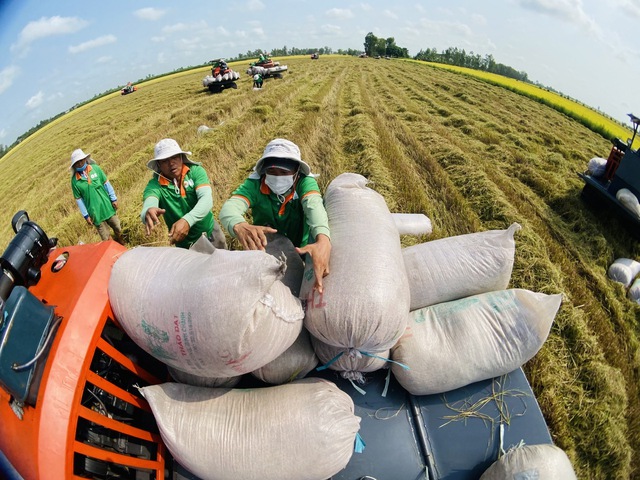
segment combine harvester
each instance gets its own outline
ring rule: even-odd
[[[211,75],[207,75],[202,81],[203,86],[209,89],[213,93],[218,93],[225,89],[230,88],[237,89],[236,80],[240,79],[240,75],[229,67],[224,59],[211,60],[212,66]]]
[[[267,54],[261,54],[258,60],[254,62],[252,62],[246,72],[247,74],[252,76],[257,74],[261,74],[263,79],[274,78],[282,78],[282,73],[288,70],[288,66],[282,65],[278,62],[274,62]]]
[[[12,480],[64,479],[191,480],[198,479],[172,458],[159,432],[154,415],[138,388],[169,381],[167,366],[145,352],[125,333],[112,309],[107,289],[114,263],[127,249],[113,241],[61,247],[22,211],[16,214],[11,223],[16,234],[0,258],[0,304],[4,313],[0,318],[0,478]],[[365,396],[330,369],[309,374],[332,381],[353,400],[356,415],[361,418],[359,434],[367,444],[363,452],[353,454],[344,469],[332,476],[331,480],[414,480],[419,479],[476,480],[495,462],[501,449],[523,442],[528,445],[550,445],[553,441],[522,368],[498,378],[477,382],[443,394],[411,395],[381,369],[369,375]],[[244,389],[265,387],[258,380],[245,375],[239,386]],[[477,407],[475,415],[456,414],[462,407]],[[259,463],[252,478],[263,478]],[[507,412],[508,422],[495,422]],[[300,460],[292,455],[291,465]],[[210,478],[219,478],[214,471]]]
[[[633,136],[625,142],[618,138],[615,139],[607,159],[594,158],[589,164],[594,163],[583,173],[577,174],[585,183],[581,195],[584,200],[596,207],[604,206],[620,216],[625,225],[635,237],[640,238],[640,207],[638,199],[640,198],[640,151],[632,149],[640,124],[640,119],[632,114],[628,114],[633,127]]]

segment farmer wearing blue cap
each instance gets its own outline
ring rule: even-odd
[[[249,177],[233,192],[231,197],[224,204],[220,212],[220,221],[231,236],[238,239],[245,250],[264,250],[267,243],[266,233],[279,233],[289,238],[300,255],[308,254],[312,257],[314,271],[316,278],[316,288],[322,294],[322,278],[329,273],[329,259],[331,250],[330,233],[327,215],[318,184],[311,172],[308,164],[302,160],[298,146],[289,140],[277,138],[268,143]],[[244,216],[250,208],[254,224],[249,224]]]

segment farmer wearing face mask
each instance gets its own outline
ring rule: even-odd
[[[141,213],[141,220],[145,224],[147,236],[160,222],[160,217],[164,216],[169,232],[170,243],[182,248],[188,248],[203,235],[217,248],[226,249],[225,235],[215,220],[212,212],[213,202],[211,185],[206,171],[200,164],[188,158],[191,152],[183,151],[175,139],[165,138],[156,143],[154,150],[154,158],[147,162],[147,167],[154,172],[143,193],[143,205]]]
[[[74,197],[81,213],[89,225],[93,225],[97,230],[102,240],[108,240],[111,236],[109,226],[113,229],[116,242],[123,244],[121,225],[116,212],[118,205],[116,194],[106,175],[90,156],[90,154],[85,154],[82,149],[77,149],[72,152],[70,168],[72,172],[71,179],[71,186]]]
[[[317,181],[311,174],[309,165],[302,160],[298,146],[287,139],[275,139],[268,143],[250,176],[233,192],[231,198],[226,201],[220,212],[220,221],[227,231],[241,243],[245,250],[265,250],[267,233],[279,233],[289,238],[299,254],[309,254],[312,258],[317,290],[322,294],[322,278],[329,273],[329,259],[331,250],[330,235],[327,215]],[[243,215],[250,209],[254,224],[249,224]]]

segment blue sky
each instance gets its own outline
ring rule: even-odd
[[[640,114],[640,42],[637,35],[640,24],[640,0],[495,0],[487,3],[469,0],[425,1],[406,0],[384,1],[238,0],[234,2],[174,1],[0,0],[0,144],[7,145],[38,123],[118,85],[185,66],[198,65],[217,57],[231,57],[257,49],[322,47],[362,49],[368,31],[382,38],[394,37],[398,46],[407,48],[412,56],[422,49],[456,47],[484,56],[491,53],[496,61],[526,72],[531,80],[546,84],[629,125],[627,113]]]

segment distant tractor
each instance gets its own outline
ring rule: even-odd
[[[256,61],[251,63],[246,72],[249,75],[254,76],[259,73],[263,79],[274,78],[282,78],[282,73],[288,70],[288,66],[282,65],[278,62],[274,62],[267,54],[260,54],[259,59]]]
[[[239,79],[240,75],[229,67],[224,59],[211,60],[212,68],[211,75],[207,75],[202,82],[203,86],[209,89],[213,93],[217,93],[227,88],[232,88],[237,89],[237,84],[234,82]]]
[[[319,55],[316,51],[316,53],[311,54],[311,58],[312,60],[316,60],[319,59]]]
[[[637,148],[633,150],[633,146],[640,124],[640,118],[628,113],[633,127],[633,136],[625,142],[617,138],[613,141],[612,147],[607,159],[603,174],[599,174],[589,171],[577,174],[585,183],[582,193],[582,198],[593,204],[600,205],[605,205],[621,216],[629,228],[636,237],[640,238],[640,205],[638,201],[640,197],[640,154]]]
[[[128,82],[126,86],[121,89],[121,95],[126,95],[133,92],[137,91],[137,87],[131,84],[131,82]]]

